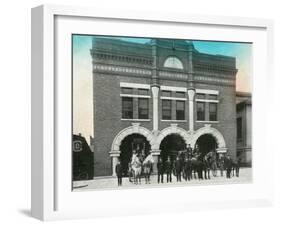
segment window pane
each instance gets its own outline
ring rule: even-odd
[[[149,95],[149,90],[147,89],[138,89],[138,94],[141,95]]]
[[[205,103],[201,102],[197,102],[197,120],[202,121],[206,120],[205,119]]]
[[[184,120],[185,118],[185,102],[183,101],[176,101],[176,119],[179,120]]]
[[[174,68],[179,69],[183,69],[183,65],[181,61],[178,58],[174,57],[168,57],[165,61],[164,63],[164,67]]]
[[[176,97],[185,98],[185,92],[176,92]]]
[[[171,120],[171,100],[162,100],[162,119],[167,120]]]
[[[148,114],[149,116],[149,109],[148,105],[149,101],[148,103],[149,100],[145,98],[139,98],[138,101],[138,106],[139,104],[138,111],[138,115],[139,119],[147,119],[149,118]]]
[[[212,121],[217,121],[217,104],[215,103],[210,103],[209,106],[209,120]]]
[[[163,96],[167,97],[171,97],[171,91],[161,91],[162,95]]]
[[[122,100],[122,118],[127,119],[132,119],[133,117],[133,98],[129,97],[123,97]]]
[[[219,96],[210,94],[208,97],[208,99],[213,100],[217,100],[217,97]]]
[[[121,88],[122,95],[123,94],[133,94],[133,89],[131,88]]]
[[[196,99],[206,99],[206,95],[204,94],[196,94]]]

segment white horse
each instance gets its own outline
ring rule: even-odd
[[[141,184],[141,179],[142,165],[140,160],[139,157],[135,156],[132,160],[131,166],[132,168],[134,179],[134,183],[136,184],[140,183],[138,184]]]

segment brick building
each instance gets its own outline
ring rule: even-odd
[[[119,157],[125,172],[133,150],[141,151],[146,155],[151,151],[156,163],[160,155],[164,160],[169,156],[174,157],[179,150],[184,150],[189,143],[193,149],[197,143],[201,152],[207,153],[214,148],[218,154],[228,153],[236,159],[236,63],[236,59],[232,57],[202,53],[196,50],[192,42],[181,40],[153,39],[149,42],[144,44],[129,42],[117,39],[101,38],[93,38],[91,52],[93,67],[94,138],[95,176],[114,175],[115,164]]]

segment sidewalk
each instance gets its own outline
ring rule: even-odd
[[[226,175],[225,171],[223,177],[220,176],[220,172],[217,173],[218,177],[213,177],[211,172],[211,179],[207,180],[202,180],[194,179],[190,181],[186,181],[182,179],[182,182],[176,182],[176,177],[172,175],[172,183],[166,183],[166,175],[164,175],[164,184],[157,184],[157,175],[151,175],[151,184],[145,184],[145,180],[143,177],[140,184],[136,185],[130,182],[127,177],[123,178],[122,186],[118,187],[117,184],[117,178],[114,177],[96,178],[94,180],[82,181],[77,181],[73,182],[74,191],[93,190],[115,189],[132,188],[158,187],[177,186],[185,186],[208,185],[230,184],[245,183],[251,183],[252,179],[252,168],[241,168],[239,177],[234,176],[230,179],[226,179]]]

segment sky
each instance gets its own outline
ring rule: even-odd
[[[73,89],[73,133],[76,134],[81,133],[87,140],[89,143],[89,137],[93,135],[93,109],[92,104],[93,100],[92,98],[93,94],[92,83],[92,61],[90,53],[92,42],[92,36],[80,35],[73,35]],[[242,43],[210,41],[200,41],[192,40],[195,47],[199,52],[211,54],[217,54],[235,57],[236,59],[236,67],[238,70],[236,77],[236,90],[238,91],[251,92],[252,88],[252,78],[251,67],[252,45],[248,43]],[[150,39],[142,38],[118,38],[123,40],[140,43],[144,43],[150,41]],[[108,39],[113,37],[104,37]]]

